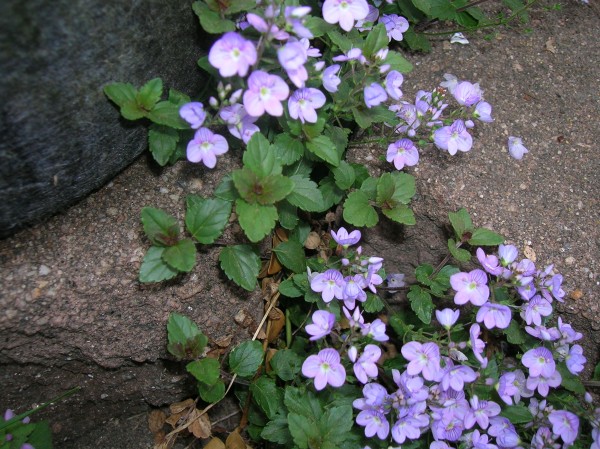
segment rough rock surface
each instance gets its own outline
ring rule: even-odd
[[[0,242],[0,267],[3,289],[0,298],[0,404],[21,409],[77,385],[84,387],[78,395],[52,407],[43,415],[53,422],[59,448],[151,448],[151,438],[145,423],[147,408],[181,399],[191,389],[180,367],[169,362],[165,347],[165,322],[170,311],[180,311],[195,319],[212,339],[230,335],[245,339],[262,311],[260,294],[234,289],[217,269],[218,248],[200,251],[198,268],[191,274],[160,286],[141,286],[135,279],[144,250],[149,246],[139,225],[139,211],[145,204],[164,208],[182,219],[184,196],[189,193],[210,193],[224,173],[236,165],[239,154],[221,158],[214,172],[183,163],[159,172],[143,157],[109,184],[63,214]],[[473,151],[453,157],[432,148],[423,151],[416,174],[419,193],[413,204],[419,218],[415,228],[404,229],[385,222],[366,233],[367,245],[387,259],[388,270],[410,272],[417,263],[438,260],[443,251],[447,212],[463,207],[470,209],[476,225],[492,227],[520,247],[530,246],[540,264],[553,263],[564,275],[567,294],[581,289],[581,298],[566,302],[560,313],[584,334],[585,355],[595,363],[598,359],[600,304],[598,297],[600,169],[596,150],[600,137],[595,119],[600,111],[597,92],[600,49],[596,44],[597,18],[593,10],[575,2],[567,2],[559,12],[538,7],[531,13],[533,33],[525,33],[522,28],[498,31],[490,42],[477,33],[465,47],[436,40],[431,55],[412,57],[418,64],[403,86],[406,96],[437,85],[445,72],[482,84],[486,98],[494,107],[495,123],[478,126]],[[353,150],[353,156],[377,170],[390,168],[378,159],[386,149],[367,147]],[[506,151],[507,135],[522,136],[530,151],[521,162],[512,160]],[[233,318],[242,309],[249,315],[246,324],[238,325]],[[231,224],[222,240],[227,243],[239,233]]]

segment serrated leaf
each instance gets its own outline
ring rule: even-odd
[[[139,90],[136,96],[136,100],[139,106],[140,106],[146,111],[150,111],[157,102],[159,101],[163,91],[163,84],[161,78],[154,78],[143,85]]]
[[[123,117],[128,120],[137,120],[146,116],[147,113],[134,101],[123,104],[120,109],[120,112]]]
[[[255,340],[253,341],[245,341],[231,351],[229,355],[229,366],[231,371],[241,377],[249,377],[255,374],[262,362],[264,353],[261,342]]]
[[[526,406],[520,405],[514,405],[510,406],[504,407],[500,415],[506,418],[513,424],[524,424],[532,422],[533,418],[532,414]]]
[[[403,56],[398,52],[390,50],[385,60],[385,63],[390,65],[390,69],[398,71],[402,73],[410,73],[413,69],[413,65]]]
[[[564,362],[560,362],[555,365],[557,370],[561,375],[561,386],[570,391],[579,395],[585,395],[586,391],[585,387],[578,376],[570,372]]]
[[[404,339],[405,335],[411,332],[414,327],[414,325],[406,323],[399,314],[393,314],[389,319],[389,323],[392,328],[396,333],[400,339]]]
[[[350,188],[354,183],[355,179],[355,175],[354,168],[350,164],[345,161],[341,161],[339,166],[332,169],[332,172],[334,176],[335,183],[340,189],[345,190]]]
[[[242,198],[249,203],[259,203],[263,205],[273,204],[287,197],[294,188],[294,182],[291,178],[278,174],[271,175],[261,178],[249,168],[245,167],[235,171],[231,174],[235,186]]]
[[[220,365],[219,361],[213,358],[203,358],[203,359],[192,361],[186,365],[186,370],[199,381],[210,386],[216,384],[220,377]]]
[[[431,44],[427,38],[422,34],[416,34],[413,30],[409,28],[403,35],[405,41],[413,51],[431,52]]]
[[[105,94],[110,100],[116,104],[121,108],[128,103],[135,102],[137,91],[133,85],[129,83],[121,83],[117,82],[106,85],[103,89]]]
[[[337,45],[342,52],[347,53],[353,46],[352,41],[345,35],[336,30],[332,30],[327,33],[327,35],[335,45]]]
[[[256,278],[258,277],[260,269],[260,259],[249,245],[237,245],[233,246],[222,248],[219,258],[221,267],[229,279],[233,280],[236,284],[249,291],[253,291],[256,286]]]
[[[277,161],[282,165],[290,165],[301,159],[304,153],[304,146],[300,140],[292,138],[289,134],[282,133],[277,135],[274,140],[273,146],[274,148],[274,154]]]
[[[211,34],[221,34],[226,32],[235,30],[235,23],[230,20],[221,18],[219,14],[209,9],[205,3],[201,1],[197,1],[192,4],[192,7],[199,19],[202,27],[205,31]]]
[[[215,197],[228,201],[232,202],[239,198],[239,194],[234,184],[231,174],[229,173],[223,177],[220,183],[216,188],[214,192]]]
[[[270,361],[271,367],[277,376],[284,381],[292,381],[300,371],[303,363],[303,358],[290,349],[283,349],[277,351]]]
[[[168,350],[171,354],[180,359],[193,359],[199,357],[202,353],[208,341],[208,339],[200,330],[196,324],[186,316],[174,312],[170,314],[167,325],[168,339]]]
[[[233,0],[229,2],[229,6],[225,9],[225,14],[232,15],[244,11],[252,9],[256,7],[256,0]]]
[[[416,192],[414,176],[401,172],[396,172],[394,173],[385,173],[379,178],[379,182],[377,184],[377,193],[376,200],[379,205],[387,205],[390,209],[396,206],[398,203],[407,205]]]
[[[182,272],[188,272],[192,270],[196,262],[196,248],[194,242],[188,238],[177,242],[176,244],[166,248],[162,254],[162,259],[170,266]]]
[[[292,437],[289,431],[289,426],[286,415],[277,414],[274,418],[267,423],[261,433],[261,438],[271,442],[277,443],[285,447],[292,447],[293,443]]]
[[[360,191],[364,192],[370,200],[376,200],[377,191],[379,180],[379,178],[367,177],[361,184]]]
[[[187,229],[194,238],[199,242],[205,244],[213,243],[222,233],[231,215],[232,203],[228,201],[218,198],[212,199],[207,199],[197,196],[189,196],[187,202],[187,208],[185,221]]]
[[[189,129],[189,125],[179,116],[179,106],[168,101],[160,101],[153,107],[151,111],[146,114],[146,117],[156,124],[163,125],[176,129],[182,129],[184,130]]]
[[[309,16],[305,21],[304,25],[309,29],[315,38],[321,37],[322,36],[333,29],[333,26],[325,21],[319,17],[313,16]]]
[[[168,163],[171,157],[175,151],[179,140],[179,135],[176,130],[168,127],[152,124],[148,132],[149,148],[153,157],[159,165],[164,166]]]
[[[208,385],[198,381],[198,391],[200,396],[202,400],[208,403],[215,403],[221,400],[225,395],[226,390],[225,385],[223,381],[219,380],[213,385]]]
[[[407,206],[403,204],[399,204],[392,209],[382,209],[383,214],[392,220],[399,223],[407,225],[416,225],[416,219],[412,210]]]
[[[320,159],[336,167],[340,164],[340,157],[336,147],[329,137],[321,135],[314,138],[306,143],[306,147],[309,151]]]
[[[325,129],[324,133],[334,144],[337,150],[339,158],[341,160],[348,146],[348,138],[350,131],[349,129],[336,126],[328,125]]]
[[[283,200],[277,205],[277,209],[279,218],[279,222],[283,228],[290,230],[295,228],[299,220],[297,213],[297,207],[292,205],[287,201]]]
[[[302,297],[304,294],[304,290],[301,290],[294,282],[291,278],[283,281],[278,285],[278,290],[281,295],[286,296],[291,298]]]
[[[519,345],[525,343],[526,339],[526,335],[517,321],[513,319],[509,324],[508,328],[504,329],[503,331],[506,336],[509,343]]]
[[[452,256],[456,259],[461,262],[468,262],[471,258],[471,254],[467,250],[460,248],[456,248],[456,243],[454,239],[448,239],[448,248]]]
[[[169,265],[162,259],[162,255],[166,248],[156,246],[152,246],[148,251],[145,256],[140,267],[139,280],[144,283],[155,282],[159,282],[171,279],[177,275],[179,271]]]
[[[322,194],[323,198],[323,209],[328,209],[335,205],[339,204],[344,196],[344,192],[336,185],[334,180],[331,174],[322,179],[319,183],[319,190]]]
[[[145,233],[152,242],[154,244],[158,246],[170,246],[176,244],[179,236],[179,225],[176,219],[162,210],[157,208],[148,207],[144,207],[141,212],[141,220]]]
[[[449,213],[449,219],[458,240],[462,240],[463,234],[471,232],[472,233],[474,229],[470,216],[466,209],[463,208],[458,211]]]
[[[289,239],[287,242],[282,242],[273,249],[279,261],[287,268],[296,273],[304,273],[306,270],[306,257],[303,245],[298,242]]]
[[[316,184],[311,180],[300,175],[295,175],[290,177],[294,183],[294,187],[291,193],[285,198],[289,203],[300,208],[302,210],[309,212],[319,212],[323,210],[324,206],[323,197]]]
[[[323,134],[323,132],[326,122],[326,118],[322,114],[317,116],[317,121],[314,123],[303,123],[302,126],[303,134],[311,140]]]
[[[317,421],[295,413],[289,413],[287,419],[290,433],[296,446],[301,449],[317,448],[322,449],[322,444],[319,429],[317,425]]]
[[[191,101],[190,97],[186,94],[175,89],[171,88],[172,89],[169,89],[168,101],[180,108],[182,106],[185,104],[189,103]]]
[[[484,228],[477,228],[473,233],[471,239],[467,240],[469,244],[475,246],[493,246],[502,244],[505,240],[503,236],[488,229]]]
[[[366,194],[359,190],[360,191],[355,191],[349,194],[343,206],[343,217],[346,222],[353,225],[361,227],[363,226],[370,227],[375,226],[378,221],[378,215],[374,208],[369,204],[369,200]]]
[[[378,295],[367,293],[367,299],[362,305],[363,311],[370,313],[376,313],[381,311],[384,309],[385,305]]]
[[[363,52],[364,56],[368,58],[375,54],[389,44],[389,41],[385,25],[383,23],[379,23],[370,30],[368,34],[363,48]]]
[[[412,309],[423,323],[428,324],[431,322],[432,314],[434,309],[434,305],[430,294],[418,285],[412,285],[407,295]]]
[[[269,142],[261,133],[258,132],[253,134],[247,145],[247,148],[243,156],[243,165],[251,170],[261,179],[272,174],[281,174],[281,166],[276,162],[274,150]]]
[[[236,202],[236,211],[239,223],[249,240],[253,242],[257,242],[263,239],[266,235],[270,233],[275,226],[278,216],[277,209],[272,205],[250,204],[239,198]]]
[[[275,380],[262,376],[250,384],[250,391],[252,394],[254,399],[269,419],[273,419],[277,413],[283,406],[283,390],[277,387]]]

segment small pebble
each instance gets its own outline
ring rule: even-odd
[[[39,275],[41,276],[45,276],[49,274],[50,273],[50,269],[49,267],[45,265],[41,265],[39,268]]]

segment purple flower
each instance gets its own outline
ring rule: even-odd
[[[568,445],[573,443],[576,439],[579,427],[579,418],[571,412],[563,410],[555,410],[549,414],[548,418],[552,425],[552,432],[555,434],[560,436],[564,443]]]
[[[475,356],[484,369],[486,367],[488,362],[487,358],[483,358],[481,354],[482,354],[485,348],[485,342],[478,338],[481,332],[479,324],[475,324],[471,325],[469,332],[470,336],[470,344]]]
[[[229,77],[236,74],[242,77],[246,76],[249,69],[256,61],[257,57],[256,50],[252,42],[248,41],[238,34],[234,32],[226,32],[219,40],[214,43],[209,52],[208,59],[210,64],[219,70],[220,75],[224,77]]]
[[[254,123],[258,118],[249,115],[242,104],[234,104],[232,105],[223,107],[219,114],[220,118],[226,123],[231,134],[236,137],[243,140],[247,144],[253,134],[261,130]]]
[[[522,139],[514,136],[509,136],[508,141],[508,147],[510,155],[514,158],[518,160],[522,159],[525,153],[529,152],[523,144]]]
[[[204,122],[206,118],[206,113],[203,108],[203,104],[199,102],[191,102],[186,104],[185,104],[179,109],[179,113],[180,117],[190,124],[193,129],[197,129],[201,127]]]
[[[345,248],[346,248],[359,242],[361,238],[361,233],[359,230],[355,230],[350,233],[344,227],[340,227],[336,233],[331,229],[331,234],[334,240],[340,245]]]
[[[318,310],[313,313],[312,318],[312,324],[307,325],[305,328],[306,332],[311,336],[310,340],[313,341],[329,335],[335,323],[335,314],[322,310]]]
[[[193,139],[187,144],[187,159],[192,163],[203,162],[206,167],[210,168],[214,168],[216,164],[216,156],[224,154],[228,151],[228,144],[226,139],[222,136],[214,133],[206,128],[199,128],[196,132]]]
[[[481,264],[485,271],[491,274],[496,276],[500,275],[503,271],[502,267],[499,264],[498,258],[494,255],[486,255],[482,248],[477,248],[476,255],[480,264]]]
[[[363,289],[366,287],[365,279],[362,274],[356,274],[353,276],[348,276],[344,278],[345,284],[342,292],[344,303],[347,308],[352,309],[355,307],[355,300],[362,302],[366,301],[367,297]]]
[[[289,94],[289,88],[285,82],[277,75],[271,75],[263,71],[258,70],[251,73],[247,81],[248,83],[248,88],[243,95],[243,103],[246,110],[249,115],[256,117],[262,116],[266,112],[273,116],[281,116],[283,113],[283,108],[281,102],[285,100]]]
[[[463,81],[458,83],[454,89],[452,94],[460,105],[465,106],[471,106],[481,101],[482,97],[482,92],[478,84],[473,84],[467,81]]]
[[[362,410],[382,409],[387,402],[388,404],[389,396],[386,389],[382,386],[376,383],[369,383],[363,387],[363,398],[360,398],[353,401],[353,407]]]
[[[386,160],[389,162],[393,162],[396,169],[399,170],[403,169],[405,165],[408,166],[412,166],[417,165],[419,158],[419,154],[417,149],[413,142],[409,139],[403,138],[389,145],[386,156]]]
[[[409,342],[402,347],[401,352],[405,359],[409,361],[407,368],[407,373],[410,375],[416,375],[421,373],[426,380],[433,380],[437,379],[440,371],[440,353],[439,348],[434,342],[428,342],[423,344],[416,342]]]
[[[561,341],[565,343],[570,344],[582,338],[584,336],[580,333],[575,331],[570,324],[562,322],[562,318],[558,316],[558,330],[561,336]]]
[[[324,94],[319,90],[315,88],[302,88],[297,90],[293,93],[288,101],[288,108],[290,116],[295,119],[300,119],[302,123],[308,122],[311,123],[316,123],[318,118],[316,110],[325,104],[326,98]]]
[[[473,116],[480,121],[489,123],[494,121],[491,116],[492,106],[488,103],[484,101],[480,101],[476,106],[474,111]]]
[[[505,245],[501,244],[498,249],[498,253],[500,260],[501,264],[506,267],[516,259],[518,255],[518,249],[513,245]]]
[[[390,340],[386,333],[386,325],[381,319],[377,318],[372,323],[361,326],[361,333],[363,336],[367,336],[376,341],[382,342]]]
[[[365,436],[369,438],[377,434],[378,438],[382,440],[386,439],[389,434],[389,422],[383,413],[377,409],[367,409],[361,411],[356,418],[356,423],[361,426],[365,426]]]
[[[529,325],[533,324],[539,327],[542,323],[542,316],[546,317],[552,314],[553,309],[550,303],[545,299],[538,295],[535,295],[529,302],[525,303],[522,307],[521,317],[525,319],[526,323]]]
[[[385,81],[385,88],[389,96],[395,100],[399,100],[403,95],[403,94],[400,88],[402,86],[404,79],[402,74],[395,70],[391,70],[387,75]]]
[[[397,41],[403,41],[403,33],[407,31],[409,27],[409,23],[405,17],[399,16],[395,14],[390,14],[388,15],[383,15],[379,20],[379,22],[384,24],[388,37],[390,41],[393,39]]]
[[[277,40],[286,40],[290,37],[288,33],[279,29],[274,23],[269,29],[267,22],[261,17],[257,15],[249,12],[246,16],[246,19],[251,26],[261,33],[267,33],[267,32]]]
[[[450,126],[444,126],[434,131],[434,143],[440,149],[448,151],[450,155],[455,155],[457,151],[466,152],[470,150],[472,146],[472,137],[467,131],[465,124],[462,120],[457,120]]]
[[[489,437],[486,433],[482,434],[476,428],[470,435],[466,436],[470,438],[473,449],[498,449],[497,445],[489,443]]]
[[[358,20],[354,26],[360,31],[369,31],[373,28],[372,24],[378,19],[379,15],[379,9],[373,6],[368,5],[369,11],[367,15],[364,19]],[[371,26],[365,26],[365,23],[369,23]]]
[[[540,427],[532,439],[531,444],[531,449],[560,449],[561,445],[556,443],[557,435],[553,435],[549,428],[545,427]]]
[[[435,311],[436,317],[438,321],[445,329],[449,330],[455,324],[458,319],[460,315],[460,310],[454,310],[447,308],[440,311],[438,310]]]
[[[353,365],[353,369],[356,377],[360,382],[364,384],[368,383],[369,378],[376,378],[378,375],[378,368],[376,363],[381,356],[381,349],[377,346],[369,343],[364,349],[363,353]]]
[[[344,306],[342,308],[344,314],[348,321],[350,328],[354,328],[362,326],[364,322],[364,318],[363,318],[359,308],[357,306],[352,313]]]
[[[529,334],[541,340],[548,341],[554,341],[559,339],[561,335],[559,331],[556,327],[548,328],[544,326],[537,326],[533,328],[529,326],[525,326],[525,331]]]
[[[285,18],[287,24],[291,26],[293,31],[298,37],[303,38],[312,39],[314,36],[310,31],[304,24],[304,18],[310,11],[312,9],[308,6],[300,6],[298,7],[286,7],[284,11]]]
[[[320,274],[318,274],[310,280],[311,289],[315,292],[320,293],[324,302],[328,303],[332,301],[334,297],[338,299],[343,299],[343,291],[345,284],[342,274],[338,270],[330,269]]]
[[[523,365],[529,368],[529,375],[533,377],[542,376],[549,377],[556,371],[556,365],[551,352],[547,348],[539,347],[527,351],[522,358]]]
[[[308,78],[308,74],[304,65],[308,58],[306,46],[301,42],[298,41],[288,42],[288,43],[279,49],[277,53],[279,62],[286,71],[288,76],[297,87],[304,87],[305,82]]]
[[[338,75],[340,69],[340,65],[335,64],[326,68],[323,72],[323,79],[322,77],[323,86],[327,91],[332,93],[337,92],[339,85],[341,81]]]
[[[332,61],[337,62],[341,62],[354,60],[358,60],[362,64],[366,64],[366,58],[362,54],[362,50],[359,48],[353,48],[348,51],[348,54],[336,56],[332,58]]]
[[[328,384],[334,387],[340,387],[345,383],[346,375],[345,369],[340,362],[340,355],[335,349],[327,348],[321,350],[318,354],[309,356],[304,362],[302,366],[302,374],[308,378],[314,378],[314,382],[315,388],[319,391],[323,389]]]
[[[409,415],[405,415],[407,416],[402,417],[396,421],[392,428],[392,436],[395,442],[399,444],[403,444],[407,438],[414,440],[419,438],[421,434],[419,423],[421,422]]]
[[[365,19],[369,12],[368,4],[366,0],[325,0],[322,9],[322,14],[323,18],[327,23],[334,24],[339,22],[340,27],[347,32],[353,28],[355,21]]]
[[[562,377],[558,371],[554,371],[551,376],[547,377],[542,375],[535,377],[532,376],[527,379],[526,384],[527,388],[534,392],[537,390],[540,395],[544,397],[548,395],[550,387],[555,388],[559,387],[562,381]]]
[[[442,82],[441,81],[440,86],[446,88],[450,94],[454,94],[453,93],[455,89],[458,84],[458,80],[456,76],[451,74],[444,74],[444,79],[446,80]]]
[[[471,409],[465,417],[465,427],[470,428],[477,422],[482,429],[488,429],[490,418],[499,415],[501,411],[501,407],[496,403],[492,401],[480,400],[476,394],[470,400]]]
[[[505,372],[500,378],[496,388],[501,399],[509,405],[513,405],[513,398],[515,404],[519,402],[522,396],[525,397],[531,397],[534,393],[527,388],[525,376],[521,370],[516,370],[513,372]]]
[[[439,383],[444,391],[451,389],[458,392],[463,391],[465,383],[470,383],[477,379],[477,375],[474,370],[469,367],[462,365],[456,365],[448,358]]]
[[[499,304],[491,303],[487,303],[483,304],[477,313],[476,317],[476,321],[480,323],[483,322],[487,329],[492,329],[496,327],[500,329],[505,329],[509,326],[512,316],[511,310],[508,306]]]
[[[385,90],[382,86],[377,83],[372,83],[364,88],[364,100],[367,108],[371,108],[378,105],[387,100],[387,94]]]
[[[487,276],[483,270],[476,269],[468,273],[464,272],[456,273],[450,277],[450,283],[452,287],[456,292],[454,299],[455,304],[460,305],[470,302],[474,305],[480,306],[487,302],[490,294],[489,288],[487,285]]]
[[[569,371],[573,374],[578,374],[582,371],[587,360],[585,356],[583,356],[583,348],[578,344],[572,346],[566,358],[566,365]]]

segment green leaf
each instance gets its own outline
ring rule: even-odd
[[[324,135],[320,135],[306,143],[306,148],[312,153],[319,158],[328,163],[336,167],[340,164],[340,157],[338,153],[337,149],[335,145],[330,138]]]
[[[351,430],[354,423],[352,416],[352,405],[341,405],[343,406],[332,407],[324,413],[322,418],[319,422],[319,426],[324,444],[320,447],[327,447],[331,448],[344,447],[344,442],[347,438]]]
[[[334,176],[335,183],[340,189],[345,190],[349,189],[354,184],[355,178],[355,173],[353,168],[350,164],[345,161],[341,161],[339,166],[332,169],[332,172]]]
[[[149,141],[149,148],[153,157],[160,166],[165,166],[169,161],[176,149],[177,143],[179,140],[179,135],[176,130],[168,127],[153,124],[150,127],[148,135]]]
[[[389,319],[389,323],[392,328],[400,339],[404,339],[406,334],[411,333],[414,327],[414,325],[406,323],[402,316],[399,314],[393,314]]]
[[[323,132],[326,122],[326,118],[322,115],[318,115],[317,121],[314,123],[302,123],[302,129],[305,135],[311,140],[323,134]]]
[[[463,208],[458,211],[454,213],[449,213],[449,217],[450,221],[455,233],[457,240],[461,240],[465,233],[472,233],[474,229],[470,216],[466,209]]]
[[[343,217],[345,221],[352,225],[362,227],[362,226],[371,227],[376,225],[378,221],[378,215],[374,208],[369,204],[369,200],[366,194],[359,190],[360,191],[355,191],[349,194],[343,206]]]
[[[300,208],[302,210],[309,212],[319,212],[323,210],[324,203],[322,194],[319,190],[316,183],[300,175],[295,175],[290,177],[295,184],[291,193],[285,198],[289,203]]]
[[[352,110],[353,117],[355,121],[359,126],[360,128],[364,129],[368,129],[372,125],[372,121],[370,115],[368,114],[368,110],[353,107]]]
[[[136,100],[139,106],[143,108],[146,111],[150,111],[159,100],[162,95],[163,89],[163,84],[161,78],[154,78],[142,86],[139,90],[136,96]]]
[[[341,159],[348,145],[348,138],[350,131],[348,128],[342,128],[337,126],[327,125],[325,129],[324,133],[334,144],[336,148],[338,153],[339,159]]]
[[[142,109],[136,102],[130,102],[125,104],[121,107],[120,112],[123,117],[128,120],[136,120],[145,117],[148,113]]]
[[[190,97],[186,94],[179,91],[175,89],[171,88],[172,89],[169,89],[168,101],[180,108],[185,104],[191,102],[191,101]]]
[[[231,174],[229,173],[223,177],[220,183],[216,188],[214,192],[215,197],[228,201],[232,202],[239,198],[239,194],[234,184]]]
[[[288,410],[288,411],[299,414],[299,415],[318,420],[322,415],[322,407],[314,393],[294,387],[289,386],[285,388],[284,399],[284,403]]]
[[[225,14],[232,15],[244,11],[252,9],[256,7],[256,0],[232,0],[228,2],[228,6],[225,11]]]
[[[329,24],[319,17],[313,16],[309,16],[305,21],[304,25],[309,29],[315,38],[320,37],[332,30],[333,26]]]
[[[413,65],[398,52],[390,50],[385,60],[385,63],[390,65],[391,70],[395,70],[404,73],[410,73],[413,69]]]
[[[192,4],[192,8],[198,17],[202,28],[207,32],[211,34],[221,34],[226,32],[235,30],[235,24],[233,21],[226,19],[222,19],[218,13],[211,10],[208,7],[203,1],[197,1]]]
[[[154,282],[158,282],[171,279],[177,275],[180,272],[162,260],[162,255],[166,248],[155,246],[151,246],[145,256],[140,267],[139,280],[144,283]]]
[[[410,28],[403,34],[404,40],[410,48],[414,51],[431,52],[431,45],[428,39],[422,34],[417,34]]]
[[[600,380],[600,362],[595,366],[592,379],[598,381],[596,380]]]
[[[279,222],[283,228],[290,230],[295,228],[299,220],[297,213],[297,207],[290,204],[288,201],[284,200],[277,205],[277,209],[279,218]]]
[[[191,235],[199,242],[205,244],[213,243],[222,233],[231,215],[232,203],[228,201],[218,198],[212,199],[205,199],[198,196],[192,195],[187,198],[187,208],[185,220],[186,226]]]
[[[197,360],[191,362],[186,365],[186,370],[191,374],[199,381],[210,386],[216,384],[220,377],[220,365],[219,361],[213,358],[207,358],[209,357]]]
[[[294,281],[290,278],[283,281],[279,284],[278,289],[279,293],[284,296],[291,298],[302,297],[304,294],[304,290],[302,290],[296,285]]]
[[[249,377],[255,374],[262,362],[263,358],[263,352],[262,343],[256,340],[251,341],[245,341],[231,351],[229,355],[229,366],[232,372],[241,377]]]
[[[189,125],[179,116],[179,107],[169,101],[159,101],[151,111],[146,114],[146,117],[156,124],[168,126],[172,128],[185,130],[189,129]]]
[[[524,424],[529,423],[533,421],[533,417],[531,413],[527,407],[523,405],[515,405],[511,406],[504,407],[500,415],[506,418],[513,424]]]
[[[328,31],[327,35],[335,45],[337,45],[342,52],[347,53],[353,46],[352,42],[346,35],[342,35],[338,30]]]
[[[282,133],[276,136],[273,144],[275,159],[282,165],[290,165],[301,159],[304,153],[304,146],[300,140],[292,138],[289,134]]]
[[[145,233],[155,246],[170,246],[176,244],[179,236],[179,225],[176,219],[162,210],[160,209],[149,207],[144,207],[141,212],[141,220]]]
[[[561,386],[570,391],[579,395],[584,395],[586,392],[586,390],[580,379],[577,375],[570,372],[566,366],[565,362],[560,362],[555,365],[557,370],[561,375],[562,379]]]
[[[461,262],[468,262],[471,258],[471,254],[467,250],[460,248],[456,248],[456,243],[454,239],[448,239],[448,248],[452,256],[456,259]]]
[[[502,244],[505,240],[503,236],[488,229],[484,228],[476,228],[471,237],[468,241],[469,244],[475,246],[493,246]]]
[[[209,385],[202,382],[198,382],[198,390],[199,394],[203,401],[210,403],[215,403],[221,400],[225,395],[225,385],[223,381],[219,380],[213,385]]]
[[[271,174],[281,174],[281,167],[277,162],[276,164],[275,152],[269,142],[261,133],[254,133],[247,145],[247,148],[243,156],[243,165],[251,170],[261,179],[262,179]]]
[[[47,421],[39,421],[28,425],[32,427],[32,430],[27,439],[27,443],[28,443],[36,449],[52,449],[52,432],[50,427]]]
[[[267,423],[261,433],[261,437],[265,440],[276,443],[285,447],[292,447],[293,443],[292,437],[289,431],[289,426],[286,415],[277,414],[274,418]]]
[[[208,74],[213,77],[215,77],[215,78],[219,76],[219,72],[216,68],[211,65],[208,59],[208,55],[207,55],[200,57],[197,62],[197,65]]]
[[[193,359],[199,357],[202,353],[208,341],[208,339],[200,330],[196,324],[186,316],[174,312],[170,314],[167,325],[168,339],[168,344],[167,348],[170,353],[179,359]]]
[[[254,399],[269,419],[273,419],[279,410],[283,408],[283,390],[277,387],[274,379],[271,379],[264,376],[261,376],[250,385],[250,391],[252,394]]]
[[[382,22],[372,28],[369,32],[365,41],[365,44],[363,48],[363,52],[364,56],[368,58],[375,54],[384,47],[388,46],[389,42],[385,26]]]
[[[360,187],[360,191],[364,192],[370,200],[375,200],[377,194],[377,190],[379,181],[379,178],[375,178],[367,176],[367,178],[361,183]],[[355,169],[356,171],[356,166]]]
[[[287,242],[282,242],[273,249],[279,261],[287,268],[296,273],[304,273],[306,270],[306,257],[303,245],[298,242],[289,239]]]
[[[325,177],[319,182],[319,190],[322,194],[323,198],[323,209],[328,209],[335,205],[339,204],[344,196],[344,191],[339,188],[336,184],[331,174],[330,174]]]
[[[371,293],[367,293],[367,300],[362,304],[363,310],[369,313],[374,313],[379,312],[384,309],[385,305],[379,296]]]
[[[179,240],[175,245],[166,248],[162,254],[162,259],[170,266],[182,272],[190,272],[196,263],[196,248],[194,242],[189,239]]]
[[[407,225],[416,225],[416,220],[413,211],[407,206],[403,204],[399,204],[392,209],[382,209],[383,214],[392,220],[399,223]]]
[[[244,168],[232,172],[232,177],[235,186],[241,197],[249,203],[259,203],[263,205],[273,204],[285,198],[294,188],[294,183],[292,179],[280,174],[274,174],[262,178],[245,166]]]
[[[524,344],[526,340],[526,333],[522,330],[521,326],[517,321],[513,319],[509,324],[508,328],[504,329],[503,331],[506,336],[509,343],[519,345]]]
[[[275,226],[278,216],[277,210],[275,206],[271,205],[250,204],[239,198],[236,202],[236,211],[239,223],[249,240],[253,242],[257,242],[261,240],[272,231]]]
[[[283,349],[277,351],[270,361],[271,367],[277,376],[284,381],[292,381],[300,371],[303,363],[303,358],[290,349]]]
[[[432,314],[434,309],[434,305],[430,294],[420,286],[416,285],[412,285],[407,295],[407,296],[410,301],[411,308],[423,323],[428,324],[431,322]]]
[[[394,173],[385,173],[381,176],[377,185],[377,195],[376,200],[378,204],[382,205],[387,204],[391,209],[399,203],[407,205],[416,192],[414,176],[401,172],[396,172]]]
[[[523,9],[524,5],[523,1],[519,0],[503,0],[503,3],[509,8],[510,8],[513,13],[518,10]],[[518,16],[520,19],[522,23],[527,23],[529,21],[529,17],[526,9],[521,12],[520,12]]]
[[[221,267],[229,279],[234,281],[236,284],[249,291],[253,291],[256,286],[256,279],[259,274],[261,262],[258,256],[249,245],[233,245],[235,246],[224,247],[221,251],[219,258]]]
[[[307,417],[294,413],[289,413],[287,418],[288,422],[289,430],[295,444],[301,449],[317,448],[322,449],[321,438],[318,423],[315,419],[307,419]]]
[[[135,103],[137,91],[133,85],[129,83],[112,83],[104,86],[104,92],[110,100],[116,104],[121,108],[125,105],[129,103]]]
[[[435,283],[438,284],[440,289],[445,291],[450,288],[450,277],[460,271],[457,267],[450,265],[445,265],[437,274],[434,278]]]

